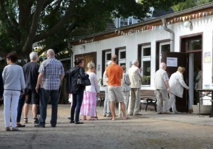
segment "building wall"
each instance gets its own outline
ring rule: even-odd
[[[170,33],[167,32],[162,28],[159,29],[144,31],[140,33],[134,33],[134,34],[118,36],[113,38],[93,42],[74,46],[74,55],[76,55],[84,53],[97,52],[97,65],[102,66],[102,51],[107,49],[111,49],[113,55],[115,53],[115,49],[119,47],[126,47],[126,65],[128,69],[131,61],[138,58],[138,44],[149,43],[151,44],[151,83],[150,87],[142,87],[142,89],[154,89],[154,75],[156,68],[155,64],[156,54],[156,41],[166,40],[170,39]],[[186,28],[183,22],[173,24],[167,26],[175,32],[175,47],[174,51],[178,53],[181,49],[180,44],[180,38],[183,36],[190,35],[198,33],[203,33],[203,54],[207,52],[211,52],[211,60],[212,58],[212,50],[213,30],[212,26],[213,22],[213,16],[206,16],[208,17],[192,20],[193,29]],[[203,72],[209,72],[204,74],[203,81],[203,86],[205,86],[212,83],[212,59],[210,63],[203,63]],[[102,78],[102,69],[101,67],[97,74],[99,79]]]

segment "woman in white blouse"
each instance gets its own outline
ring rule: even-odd
[[[88,71],[86,72],[89,76],[89,77],[91,84],[90,86],[86,86],[86,88],[84,92],[83,102],[81,108],[80,115],[84,116],[84,118],[82,119],[86,120],[86,116],[90,116],[90,119],[88,120],[93,120],[97,119],[96,107],[97,99],[97,95],[99,94],[100,90],[98,83],[98,81],[97,77],[95,73],[95,64],[93,62],[89,62],[87,65]]]

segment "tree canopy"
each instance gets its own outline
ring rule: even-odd
[[[173,5],[173,10],[176,11],[181,11],[185,9],[187,9],[192,7],[197,6],[210,2],[212,2],[213,0],[186,0],[183,2],[181,2],[174,6]]]
[[[166,9],[183,0],[139,0],[139,3],[135,2],[135,0],[0,0],[0,50],[5,52],[12,51],[16,51],[20,56],[25,55],[32,51],[32,45],[35,43],[45,46],[44,50],[49,48],[53,48],[58,51],[63,50],[63,46],[67,45],[67,41],[80,32],[80,31],[92,33],[102,31],[105,29],[107,23],[114,17],[118,17],[122,16],[124,17],[133,16],[139,18],[145,17],[151,6],[160,9]]]

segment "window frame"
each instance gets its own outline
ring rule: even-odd
[[[144,77],[144,62],[150,62],[150,77],[149,84],[148,84],[143,85],[142,83],[142,87],[150,87],[151,85],[151,45],[142,45],[140,51],[141,49],[141,66],[143,70],[142,73],[142,77]],[[149,48],[150,50],[150,55],[148,56],[144,56],[144,49],[146,49]]]

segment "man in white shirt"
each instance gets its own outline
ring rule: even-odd
[[[142,80],[141,82],[142,77],[140,73],[140,69],[138,68],[139,64],[138,60],[133,60],[132,63],[132,65],[128,72],[130,81],[131,82],[130,87],[131,88],[130,93],[130,100],[128,108],[128,115],[142,115],[138,112],[140,112],[140,90],[142,83],[141,84]]]
[[[170,93],[169,79],[166,71],[165,71],[167,67],[165,63],[163,61],[160,65],[160,69],[155,73],[155,93],[157,100],[157,110],[158,114],[167,114],[171,113],[167,110],[168,94],[169,93]]]

